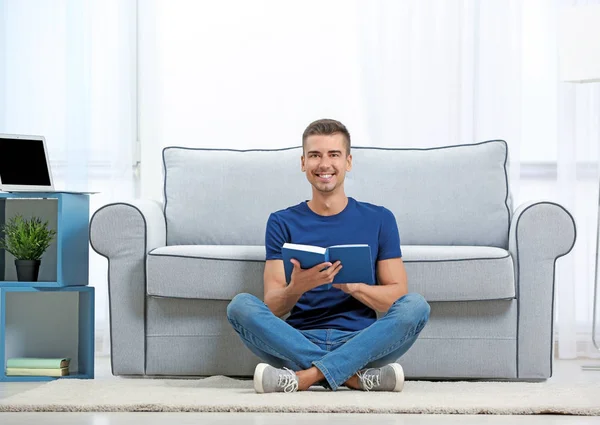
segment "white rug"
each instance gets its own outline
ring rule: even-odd
[[[255,394],[250,380],[237,380],[221,376],[202,379],[134,379],[118,378],[102,380],[56,380],[19,394],[0,400],[0,411],[75,411],[116,412],[120,411],[267,412],[393,413],[464,414],[553,414],[600,415],[600,383],[591,383],[567,385],[548,382],[538,383],[476,382],[442,382],[410,381],[406,382],[403,392],[395,393],[353,391],[345,389],[334,392],[315,387],[308,392],[265,394]]]

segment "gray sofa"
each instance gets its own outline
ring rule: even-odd
[[[513,209],[507,174],[507,144],[501,140],[431,149],[352,148],[355,168],[346,176],[346,194],[357,199],[386,206],[397,216],[410,291],[421,293],[431,305],[430,321],[413,347],[400,361],[408,378],[443,379],[488,378],[542,380],[552,375],[553,307],[556,259],[570,252],[576,237],[575,222],[567,210],[554,202],[530,202]],[[265,226],[269,213],[311,198],[311,188],[300,168],[301,148],[241,151],[169,147],[164,150],[164,201],[141,200],[105,205],[91,218],[90,239],[93,249],[108,259],[112,369],[114,375],[174,376],[181,375],[205,376],[209,375],[250,376],[259,360],[244,347],[226,319],[226,306],[237,293],[247,292],[263,298],[264,240]]]

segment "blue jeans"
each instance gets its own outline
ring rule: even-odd
[[[277,368],[286,367],[294,371],[305,370],[315,366],[322,372],[326,380],[325,386],[335,390],[342,385],[358,371],[364,368],[380,367],[396,361],[410,348],[429,319],[430,306],[421,295],[413,293],[407,294],[396,301],[384,316],[363,330],[357,331],[344,331],[332,329],[297,330],[273,314],[264,302],[252,295],[243,293],[234,297],[227,309],[228,320],[248,348],[263,361]]]

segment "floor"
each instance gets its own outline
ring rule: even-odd
[[[446,424],[450,425],[495,424],[558,425],[589,424],[600,425],[600,417],[583,417],[556,415],[502,416],[494,415],[397,415],[341,414],[276,414],[254,413],[0,413],[0,425],[21,424],[37,424],[41,423],[49,425],[59,424],[64,425],[78,424],[105,425],[138,424],[149,425],[168,423],[173,424],[197,424],[216,425],[238,423],[253,425],[278,425],[285,423],[304,425],[342,425],[368,424],[387,425],[413,425]],[[600,366],[600,360],[555,360],[553,382],[600,382],[600,371],[581,371],[581,365],[593,365]],[[37,383],[0,383],[0,399],[25,391],[41,384]],[[100,356],[96,361],[96,379],[112,379],[109,358]]]

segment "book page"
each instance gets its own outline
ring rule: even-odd
[[[284,243],[283,248],[291,249],[300,251],[311,252],[319,254],[325,254],[326,250],[326,248],[319,247],[317,246],[298,244],[286,243]]]
[[[336,245],[328,247],[330,248],[343,248],[360,247],[365,247],[369,245],[367,244],[344,244],[342,245]]]

